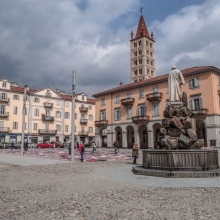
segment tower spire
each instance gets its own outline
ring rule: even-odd
[[[150,39],[150,37],[145,21],[143,15],[141,15],[138,26],[135,38],[139,38],[143,36],[144,36]]]

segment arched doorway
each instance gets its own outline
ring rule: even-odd
[[[196,119],[196,128],[197,138],[200,139],[204,139],[204,145],[207,146],[207,137],[206,126],[205,122],[201,119]]]
[[[158,144],[157,141],[159,137],[160,132],[161,124],[157,123],[153,125],[154,135],[154,148],[158,148]]]
[[[135,143],[134,132],[134,128],[132,126],[128,126],[127,129],[127,140],[128,148],[132,148],[133,146],[134,141]]]
[[[116,141],[118,141],[118,147],[121,148],[122,148],[123,145],[122,140],[122,131],[121,127],[117,127],[115,128],[116,136]]]
[[[138,130],[139,130],[140,138],[140,149],[147,149],[148,147],[148,133],[147,126],[145,125],[141,125]]]
[[[101,139],[101,143],[102,147],[107,147],[107,128],[106,130],[105,128],[101,130],[100,133]]]

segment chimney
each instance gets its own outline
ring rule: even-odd
[[[152,30],[151,35],[151,39],[154,40],[154,34]]]
[[[119,85],[122,86],[123,84],[121,81]]]
[[[56,92],[59,93],[60,92],[59,89],[56,89]]]
[[[131,40],[135,39],[134,38],[134,34],[132,29],[131,34]]]

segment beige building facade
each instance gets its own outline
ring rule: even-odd
[[[158,148],[157,141],[164,116],[163,112],[169,103],[168,90],[168,74],[156,76],[156,64],[152,69],[154,74],[139,81],[140,74],[136,76],[133,71],[133,43],[142,38],[142,49],[146,50],[144,42],[148,39],[150,43],[149,37],[144,36],[139,38],[131,39],[131,83],[126,85],[121,84],[117,87],[93,95],[96,104],[96,119],[95,123],[96,129],[95,139],[98,146],[102,146],[103,142],[107,142],[107,147],[112,147],[114,141],[119,141],[119,147],[127,148],[131,148],[134,142],[138,142],[141,149],[152,148]],[[220,147],[220,70],[212,66],[202,66],[198,67],[193,67],[181,70],[186,83],[182,88],[182,92],[186,92],[188,96],[188,107],[192,110],[195,120],[198,138],[204,139],[206,146],[213,146]],[[140,30],[140,24],[143,20],[143,16],[141,16],[137,32],[137,34]],[[153,41],[153,34],[150,39]],[[155,55],[153,60],[155,64]]]
[[[72,96],[58,90],[54,91],[50,86],[39,90],[28,89],[26,101],[25,128],[25,139],[33,143],[57,141],[64,142],[71,139],[72,102]],[[24,88],[18,87],[16,83],[11,83],[6,79],[2,79],[0,82],[0,143],[9,142],[17,142],[21,141],[22,127],[22,113],[24,93]],[[91,142],[94,138],[95,134],[94,122],[95,108],[95,103],[93,99],[89,99],[85,93],[80,93],[75,96],[75,140],[87,143]]]

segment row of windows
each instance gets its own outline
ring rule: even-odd
[[[140,73],[138,74],[142,74],[142,68],[138,70],[134,70],[134,73],[137,77],[138,72]],[[148,68],[147,70],[147,74],[150,74],[150,70]],[[152,69],[151,72],[151,76],[153,76],[154,71]]]
[[[142,49],[141,49],[137,51],[134,51],[133,54],[134,56],[138,56],[139,54],[139,56],[143,54],[142,51]],[[146,50],[146,54],[149,56],[150,54],[150,57],[153,57],[153,52],[148,50]]]
[[[145,105],[141,105],[137,107],[137,111],[135,116],[146,116],[146,107]],[[121,108],[118,108],[114,109],[114,119],[115,121],[120,120],[121,120],[122,113]],[[153,116],[158,116],[160,115],[159,104],[160,103],[153,103],[153,113],[152,111]],[[132,107],[127,107],[126,110],[126,119],[131,119],[132,117]],[[104,110],[100,111],[100,120],[106,120],[106,112],[107,111]]]
[[[144,90],[142,89],[140,90],[139,91],[139,98],[144,98]],[[119,103],[121,100],[120,99],[120,95],[116,95],[115,98],[115,103]],[[132,96],[131,92],[127,92],[126,94],[126,98],[131,98]],[[154,93],[158,92],[158,87],[153,87],[152,92]],[[101,100],[101,104],[102,106],[105,105],[105,98],[102,98]]]
[[[18,122],[13,122],[13,129],[16,130],[18,129]],[[38,123],[33,123],[33,130],[36,131],[38,130]],[[60,124],[56,124],[56,129],[59,133],[61,130],[61,126]],[[65,132],[68,132],[69,130],[69,126],[67,125],[63,126],[65,127]],[[92,133],[93,131],[93,127],[89,127],[89,133]],[[27,123],[25,123],[25,128],[23,129],[27,130]],[[47,124],[46,129],[49,130],[49,125],[48,126]],[[84,127],[81,127],[81,130],[84,131]],[[76,125],[75,127],[75,132],[76,130]]]
[[[142,44],[142,40],[137,41],[139,42],[134,42],[133,45],[135,49],[137,46],[141,46]],[[151,42],[150,45],[148,41],[146,41],[146,46],[149,46],[149,44],[151,49],[153,45],[152,44]]]

